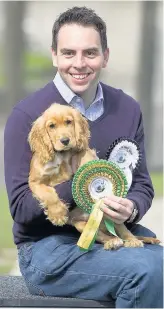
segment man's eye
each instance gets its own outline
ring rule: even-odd
[[[93,58],[91,57],[95,57],[95,52],[91,51],[87,51],[87,56]]]
[[[68,125],[72,123],[72,121],[70,120],[66,120],[66,124]]]
[[[64,53],[63,51],[63,55],[67,57],[71,57],[75,54],[71,51],[65,51]]]
[[[94,55],[94,53],[92,51],[88,51],[88,55]]]
[[[49,128],[53,129],[54,127],[55,129],[55,123],[54,125],[53,123],[49,125]]]

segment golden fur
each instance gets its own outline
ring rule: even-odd
[[[90,149],[88,143],[90,135],[88,123],[87,121],[78,111],[71,107],[54,103],[35,121],[29,134],[28,139],[33,154],[31,162],[29,178],[29,186],[34,196],[40,203],[41,207],[43,207],[48,219],[55,225],[63,225],[66,223],[70,224],[76,227],[79,232],[82,233],[88,219],[88,214],[85,214],[81,209],[77,208],[70,212],[67,204],[60,200],[54,187],[54,186],[70,179],[73,175],[75,171],[72,168],[72,159],[76,156],[77,165],[75,170],[87,162],[97,158],[95,151]],[[121,238],[110,235],[107,231],[104,224],[102,223],[99,229],[96,240],[99,242],[104,244],[104,249],[113,249],[123,245],[131,247],[138,247],[143,246],[143,242],[152,243],[159,243],[158,239],[139,237],[137,238],[129,232],[124,224],[115,224],[115,228],[117,233]],[[126,241],[123,243],[122,239]]]
[[[38,199],[48,218],[54,225],[62,225],[66,223],[68,219],[68,206],[64,202],[60,200],[54,188],[55,185],[68,180],[72,177],[73,173],[71,166],[72,157],[76,154],[79,165],[89,161],[92,158],[96,158],[96,154],[93,150],[89,149],[88,142],[90,135],[87,120],[76,110],[69,106],[65,106],[55,103],[54,103],[35,121],[29,134],[28,139],[33,155],[31,162],[29,178],[29,186],[35,198]],[[69,139],[68,145],[64,142]]]

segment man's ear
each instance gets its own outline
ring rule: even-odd
[[[109,58],[109,56],[110,52],[108,47],[103,53],[104,55],[104,59],[102,68],[105,68],[107,65]]]
[[[55,51],[51,48],[52,60],[53,66],[56,67],[57,67],[57,56]]]

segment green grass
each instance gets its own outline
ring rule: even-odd
[[[151,173],[151,177],[155,192],[155,197],[158,197],[163,195],[163,173]]]
[[[1,266],[0,264],[0,274],[1,276],[6,275],[10,272],[13,266],[13,263],[11,263],[9,264],[4,266],[4,265]]]
[[[9,211],[8,202],[7,196],[5,190],[1,189],[0,192],[0,200],[1,214],[2,214],[0,217],[0,249],[3,248],[10,248],[15,247],[13,242],[12,231],[12,219]]]

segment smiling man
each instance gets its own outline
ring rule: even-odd
[[[60,15],[54,24],[52,32],[52,54],[53,64],[59,68],[55,78],[44,87],[23,100],[16,105],[7,121],[4,138],[5,150],[4,154],[5,166],[5,177],[11,213],[14,221],[13,233],[15,243],[18,249],[20,269],[30,292],[34,294],[64,297],[73,297],[98,300],[107,302],[114,301],[116,308],[159,308],[163,306],[162,297],[163,293],[162,284],[162,247],[158,245],[146,245],[142,248],[127,248],[123,247],[113,251],[105,251],[101,244],[95,243],[92,250],[87,253],[82,251],[76,246],[79,236],[78,232],[67,224],[62,227],[54,226],[47,220],[43,211],[29,189],[28,178],[30,167],[30,162],[32,155],[27,140],[31,125],[53,102],[72,106],[80,111],[88,120],[91,132],[90,147],[96,149],[100,159],[105,159],[107,150],[114,140],[123,136],[136,140],[140,147],[142,155],[142,160],[140,166],[133,177],[132,185],[125,199],[109,195],[104,200],[103,213],[118,224],[125,223],[134,234],[145,236],[155,236],[152,232],[136,223],[142,218],[151,206],[154,193],[150,177],[147,169],[144,146],[144,136],[142,116],[139,104],[132,98],[122,91],[111,87],[100,82],[100,72],[106,67],[109,56],[106,33],[106,26],[103,20],[92,10],[85,7],[73,7]],[[74,208],[75,204],[72,196],[71,187],[72,179],[55,187],[61,199],[70,204],[70,208]]]

